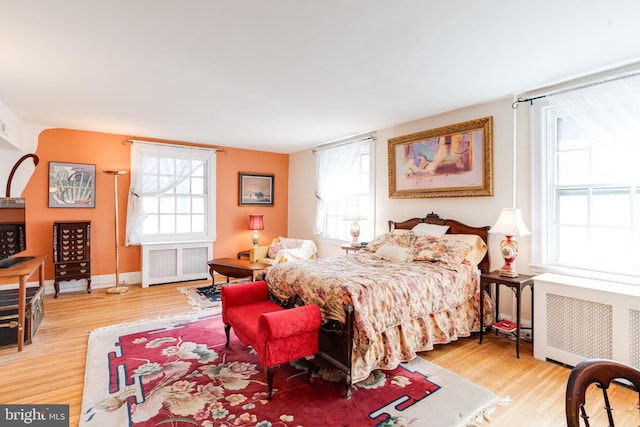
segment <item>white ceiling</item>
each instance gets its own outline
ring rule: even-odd
[[[0,101],[25,123],[289,153],[316,145],[545,86],[640,60],[640,3],[636,0],[464,0],[187,0],[0,0]]]

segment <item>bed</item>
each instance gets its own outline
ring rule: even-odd
[[[268,270],[265,277],[273,298],[284,304],[316,304],[321,308],[323,323],[319,338],[320,356],[342,370],[346,376],[346,397],[351,396],[351,384],[363,380],[375,369],[393,369],[400,363],[415,358],[417,352],[433,349],[434,345],[447,343],[480,330],[479,307],[479,271],[489,271],[489,256],[486,247],[489,227],[472,227],[452,219],[442,219],[433,212],[423,218],[414,218],[401,222],[389,221],[389,232],[378,236],[360,251],[346,255],[275,265]],[[484,312],[489,319],[494,314],[490,303]]]

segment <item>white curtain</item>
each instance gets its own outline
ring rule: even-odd
[[[141,243],[142,233],[142,227],[145,217],[144,207],[142,201],[142,197],[156,197],[174,188],[190,176],[197,164],[191,161],[203,158],[202,149],[164,144],[133,142],[131,150],[131,173],[126,226],[126,245],[136,245]]]
[[[576,130],[608,146],[611,142],[626,144],[637,144],[640,139],[640,75],[636,74],[594,84],[581,88],[570,89],[547,95],[545,100]]]
[[[342,198],[346,199],[352,193],[350,184],[355,183],[358,178],[357,174],[360,149],[362,141],[355,141],[357,142],[343,144],[333,147],[318,149],[316,152],[316,196],[317,204],[314,234],[322,234],[325,230],[325,220],[327,213],[327,207],[334,205]]]

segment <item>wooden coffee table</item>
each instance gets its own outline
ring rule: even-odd
[[[213,281],[215,284],[214,272],[226,277],[227,284],[229,282],[229,278],[240,278],[251,277],[251,279],[255,279],[257,273],[267,269],[271,265],[257,262],[253,263],[246,259],[219,258],[208,261],[209,271]]]

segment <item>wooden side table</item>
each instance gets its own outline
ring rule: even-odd
[[[250,257],[250,250],[245,250],[243,251],[239,251],[237,254],[237,259],[239,260],[243,258],[249,259]]]
[[[341,245],[341,249],[343,249],[347,254],[351,252],[357,252],[360,250],[365,248],[365,246],[353,246],[353,245],[349,243],[350,244],[345,244]]]
[[[519,347],[521,324],[521,298],[522,292],[525,287],[530,286],[531,290],[531,335],[533,343],[533,328],[534,300],[533,296],[534,286],[534,276],[520,274],[515,278],[500,276],[498,271],[481,274],[480,283],[480,318],[481,324],[479,342],[481,344],[483,340],[484,324],[484,297],[485,291],[490,292],[491,285],[495,284],[496,305],[495,322],[499,321],[499,285],[503,285],[508,287],[515,293],[517,309],[516,320],[516,355],[519,359]]]

